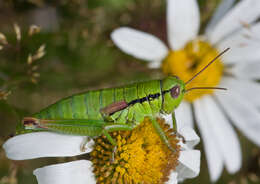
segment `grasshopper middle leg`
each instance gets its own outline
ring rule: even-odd
[[[111,162],[114,162],[115,153],[117,150],[116,142],[115,141],[110,135],[108,132],[119,131],[121,130],[122,131],[132,130],[135,127],[131,124],[109,124],[104,127],[103,133],[107,138],[110,143],[114,146],[112,154]]]

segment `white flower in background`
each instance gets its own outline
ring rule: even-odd
[[[202,136],[210,175],[211,181],[216,181],[220,176],[224,167],[224,165],[229,173],[234,173],[240,169],[241,165],[241,153],[239,140],[229,120],[249,139],[260,147],[260,113],[257,109],[260,105],[260,86],[254,79],[260,79],[260,23],[256,22],[260,15],[260,0],[242,0],[233,7],[235,0],[223,0],[207,27],[204,35],[198,35],[200,24],[200,17],[198,5],[196,0],[167,0],[167,34],[170,49],[159,39],[147,33],[130,28],[124,27],[114,30],[111,36],[113,41],[122,51],[135,57],[147,61],[150,68],[161,68],[165,74],[170,74],[179,76],[182,80],[187,81],[206,65],[210,61],[226,48],[232,48],[223,57],[209,67],[193,81],[187,85],[187,88],[198,86],[219,86],[228,88],[227,92],[209,90],[193,91],[185,95],[185,100],[176,111],[176,117],[179,128],[183,126],[193,126],[192,107],[194,108],[194,113],[197,124]]]
[[[180,129],[179,133],[185,140],[185,144],[181,138],[176,137],[169,125],[162,122],[161,126],[168,137],[171,145],[177,151],[173,152],[166,147],[149,121],[143,123],[132,131],[122,131],[120,134],[115,132],[111,134],[117,142],[117,152],[115,153],[114,162],[111,162],[111,158],[113,147],[110,143],[108,143],[106,138],[102,136],[97,139],[94,147],[92,139],[86,146],[86,151],[81,153],[80,147],[85,137],[79,136],[72,136],[46,132],[38,132],[19,135],[9,139],[3,146],[6,153],[7,157],[13,160],[21,160],[48,157],[63,157],[81,155],[90,152],[90,160],[80,160],[47,166],[37,169],[33,172],[36,177],[39,184],[92,184],[104,182],[115,183],[125,182],[130,183],[139,183],[144,180],[148,183],[159,183],[177,184],[179,180],[196,177],[199,173],[200,169],[200,151],[191,149],[199,142],[199,138],[195,132],[189,127]]]

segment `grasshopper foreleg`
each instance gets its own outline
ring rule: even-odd
[[[172,117],[172,127],[175,132],[177,132],[177,122],[175,116],[175,111],[173,111],[171,115]]]
[[[175,135],[180,138],[181,138],[184,143],[186,142],[184,137],[180,134],[178,133],[177,128],[177,122],[175,116],[175,111],[173,111],[172,115],[172,119],[173,123],[172,121],[174,132],[175,130]]]

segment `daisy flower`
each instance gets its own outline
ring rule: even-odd
[[[117,148],[114,154],[114,161],[111,160],[114,148],[108,141],[105,136],[101,136],[89,142],[86,146],[86,151],[81,153],[80,146],[85,137],[79,136],[72,136],[55,133],[45,132],[38,132],[19,135],[9,139],[3,146],[6,153],[7,157],[13,160],[21,160],[45,157],[63,157],[74,156],[89,153],[90,160],[80,160],[59,164],[51,165],[36,169],[33,173],[36,177],[39,184],[68,184],[75,183],[80,184],[111,183],[157,183],[176,184],[181,180],[195,177],[199,174],[200,168],[200,151],[192,149],[200,140],[196,133],[190,127],[182,128],[176,135],[174,130],[161,118],[157,120],[167,136],[170,144],[174,148],[174,152],[169,149],[162,141],[148,118],[132,131],[119,131],[111,133],[111,135],[117,143]]]
[[[197,0],[167,0],[167,32],[169,48],[159,39],[150,34],[127,27],[118,28],[112,32],[111,37],[116,46],[126,53],[143,60],[147,61],[150,68],[161,68],[163,72],[168,75],[178,75],[182,80],[187,81],[195,74],[199,71],[211,60],[227,47],[231,48],[230,52],[225,53],[221,60],[220,58],[189,84],[187,88],[202,86],[220,86],[228,88],[228,92],[217,92],[213,90],[198,90],[186,94],[185,101],[180,105],[176,111],[176,117],[179,128],[183,126],[189,126],[193,127],[193,113],[202,136],[211,180],[216,181],[220,176],[224,167],[224,165],[229,173],[234,173],[240,169],[241,165],[241,153],[239,140],[230,122],[230,121],[249,139],[260,147],[260,114],[257,109],[260,105],[260,85],[254,80],[260,78],[260,65],[259,61],[260,57],[260,23],[256,22],[260,15],[260,0],[241,0],[233,7],[235,0],[223,0],[205,30],[204,35],[198,35],[200,26],[200,16]]]

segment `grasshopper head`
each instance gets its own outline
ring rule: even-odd
[[[168,114],[173,112],[174,109],[179,105],[183,98],[184,94],[192,90],[197,89],[215,89],[226,90],[226,88],[212,87],[197,87],[186,89],[185,90],[185,85],[187,85],[189,83],[205,70],[221,56],[230,49],[228,48],[227,48],[214,58],[204,67],[190,79],[186,82],[185,83],[177,77],[171,76],[170,76],[162,80],[162,84],[163,104],[162,110],[166,113]]]
[[[177,77],[173,76],[170,76],[162,80],[162,84],[163,102],[163,106],[162,108],[163,112],[168,113],[166,114],[172,113],[175,108],[180,104],[183,98],[185,91],[185,83]]]

